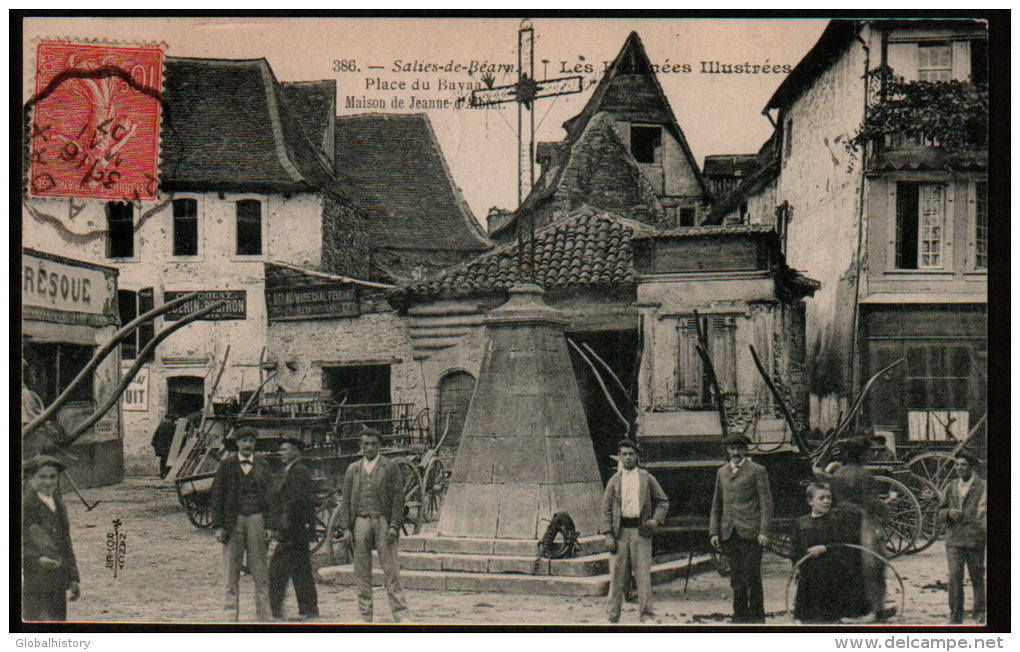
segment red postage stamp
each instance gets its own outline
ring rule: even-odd
[[[131,201],[155,199],[158,187],[159,146],[162,114],[161,95],[164,54],[158,46],[123,47],[109,45],[46,41],[38,44],[34,98],[31,102],[29,193],[38,197],[73,197]]]

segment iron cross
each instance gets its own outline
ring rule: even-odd
[[[530,20],[526,19],[521,22],[519,33],[518,58],[518,79],[517,84],[472,91],[470,100],[471,106],[482,106],[516,102],[518,106],[519,176],[518,193],[518,205],[522,204],[530,192],[534,182],[534,116],[533,105],[536,99],[582,92],[583,88],[582,76],[575,76],[539,81],[535,80],[534,65],[534,31]]]

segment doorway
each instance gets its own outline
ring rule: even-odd
[[[204,378],[196,376],[176,376],[167,378],[167,413],[180,417],[186,416],[202,410],[204,406]]]
[[[372,404],[391,404],[390,381],[390,364],[375,364],[373,365],[352,365],[323,367],[322,387],[330,392],[336,403],[345,402],[349,405]]]
[[[637,329],[623,331],[567,332],[567,337],[583,350],[598,372],[618,410],[630,425],[630,432],[634,430],[636,418],[637,376],[639,341]],[[611,456],[615,455],[617,443],[628,434],[628,429],[610,405],[603,390],[588,363],[584,361],[574,348],[568,345],[582,403],[586,416],[596,458],[604,483],[617,471]],[[609,375],[588,348],[607,364],[622,384],[623,388]]]
[[[476,380],[470,373],[463,371],[451,371],[443,376],[439,383],[435,422],[436,438],[441,437],[444,431],[448,426],[448,431],[442,447],[442,454],[451,456],[456,453],[466,417],[467,412],[475,386]]]

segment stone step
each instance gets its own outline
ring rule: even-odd
[[[419,552],[402,552],[400,556],[402,568],[413,570],[443,570],[476,573],[510,573],[532,575],[550,575],[579,577],[599,575],[609,573],[609,553],[552,560],[542,558],[508,555],[495,555]]]
[[[469,555],[487,555],[532,557],[537,555],[538,540],[518,539],[503,539],[460,537],[445,537],[427,534],[401,536],[398,548],[403,552],[420,552],[451,553]],[[582,556],[598,554],[606,552],[603,535],[591,535],[579,538],[576,554]]]
[[[607,594],[610,580],[608,573],[587,577],[578,577],[547,575],[526,575],[507,573],[464,572],[441,570],[401,570],[401,583],[405,588],[413,590],[437,590],[583,596],[599,596]],[[652,584],[662,584],[684,576],[688,568],[688,559],[678,559],[654,564],[652,570]],[[326,584],[353,586],[357,582],[351,565],[323,567],[318,572],[319,580]],[[692,574],[703,572],[711,567],[710,556],[696,554],[690,566]],[[373,584],[380,587],[383,583],[383,574],[377,565],[373,567]]]

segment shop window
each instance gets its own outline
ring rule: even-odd
[[[918,53],[918,79],[922,81],[936,82],[949,81],[952,77],[952,45],[945,43],[935,43],[933,44],[920,44],[917,49]]]
[[[662,137],[662,128],[657,126],[631,126],[631,152],[637,163],[661,164]]]
[[[67,388],[78,374],[91,360],[95,347],[62,343],[34,343],[27,341],[24,348],[25,368],[25,385],[38,394],[43,403],[47,405],[53,402],[59,394]],[[93,401],[93,376],[90,374],[77,386],[70,396],[70,401]]]
[[[168,413],[181,416],[186,416],[202,410],[204,406],[204,378],[199,376],[175,376],[167,378],[167,409]]]
[[[107,202],[106,207],[108,236],[107,241],[107,257],[112,258],[130,258],[134,256],[134,241],[133,204],[126,202]]]
[[[944,267],[944,242],[946,194],[946,186],[938,184],[926,184],[899,182],[897,186],[897,210],[896,267],[900,269],[938,269]]]
[[[260,255],[262,251],[262,225],[261,202],[257,200],[241,200],[236,203],[236,239],[237,243],[236,254],[241,255]]]
[[[969,395],[973,380],[971,367],[972,355],[967,346],[948,346],[939,344],[907,346],[906,401],[908,421],[908,437],[913,440],[930,440],[963,439],[967,436],[969,417]]]
[[[988,269],[988,209],[987,182],[977,182],[975,188],[975,267],[979,269]]]
[[[137,292],[129,290],[118,290],[118,301],[121,324],[125,325],[140,315],[152,310],[154,306],[154,295],[153,288],[147,288]],[[126,360],[135,360],[138,354],[145,345],[153,339],[155,330],[154,320],[150,320],[140,326],[121,343],[121,359]],[[153,360],[153,354],[149,353],[148,359]]]
[[[174,199],[173,204],[173,256],[194,256],[198,254],[198,226],[197,199]]]
[[[678,326],[679,348],[677,378],[678,382],[677,393],[679,405],[697,409],[715,409],[709,373],[695,347],[699,343],[696,318],[689,316],[680,318]],[[735,347],[736,317],[731,315],[698,316],[719,385],[723,395],[736,395],[736,352]]]

